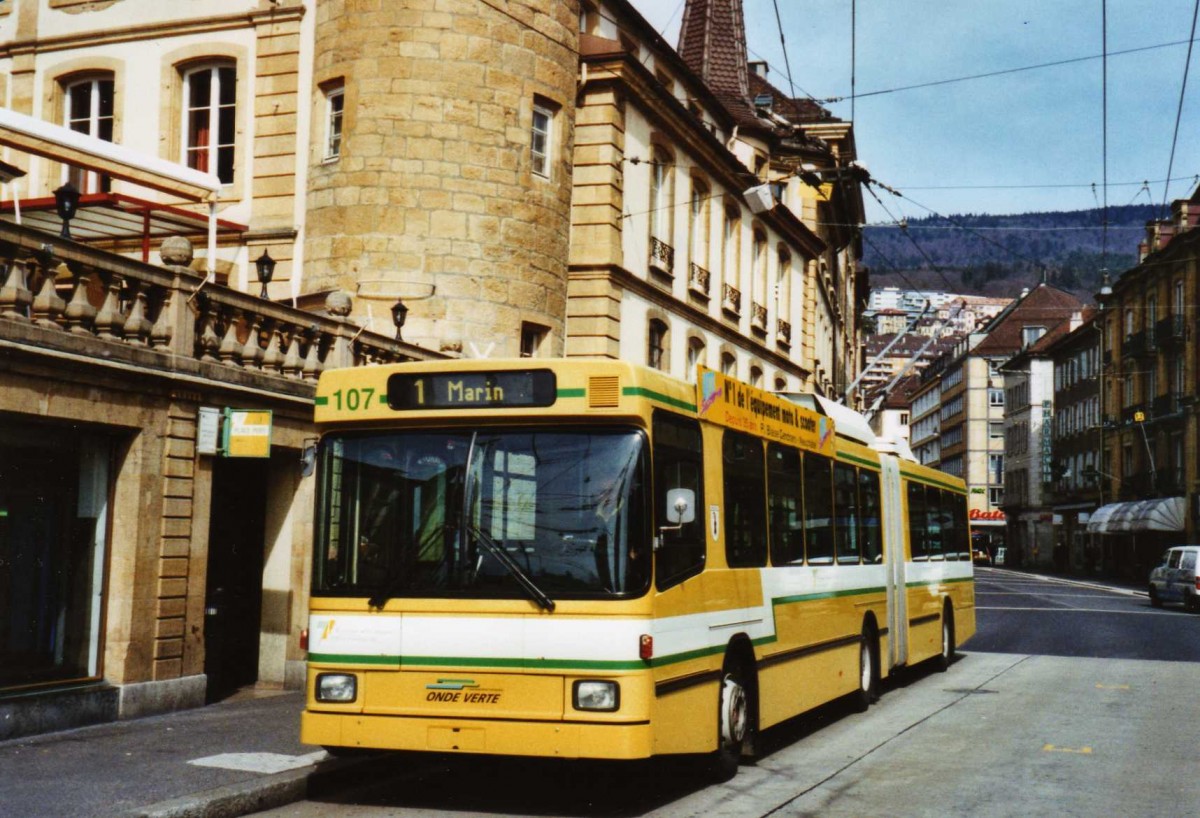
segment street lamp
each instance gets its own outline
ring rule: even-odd
[[[396,303],[392,306],[391,311],[394,324],[396,328],[396,340],[401,342],[402,338],[401,333],[407,317],[408,307],[404,305],[403,301],[398,298]]]
[[[69,228],[69,222],[76,214],[81,195],[79,190],[68,181],[54,191],[56,212],[62,220],[62,229],[60,234],[62,238],[71,239]]]
[[[255,262],[258,279],[261,284],[260,298],[264,299],[268,299],[268,285],[272,279],[275,267],[277,262],[270,257],[266,249],[264,249],[263,253]]]

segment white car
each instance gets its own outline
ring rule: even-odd
[[[1200,610],[1200,545],[1184,545],[1170,548],[1164,553],[1162,563],[1152,570],[1149,579],[1149,595],[1151,604],[1156,607],[1160,607],[1166,602],[1180,602],[1189,610]]]

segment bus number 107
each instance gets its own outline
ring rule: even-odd
[[[336,410],[363,411],[369,410],[375,392],[374,388],[352,388],[345,390],[335,390],[330,397]]]

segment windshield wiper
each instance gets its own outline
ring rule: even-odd
[[[540,607],[551,613],[555,610],[555,603],[545,592],[540,589],[503,548],[503,547],[476,525],[471,524],[468,529],[469,534],[485,547],[517,581],[522,588]]]

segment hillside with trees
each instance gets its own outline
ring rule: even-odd
[[[960,215],[909,220],[903,227],[871,226],[864,231],[864,261],[870,271],[871,286],[945,290],[991,296],[1011,296],[1044,280],[1090,301],[1100,286],[1102,271],[1107,266],[1112,280],[1137,263],[1137,245],[1145,234],[1145,223],[1159,217],[1160,209],[1156,204],[1108,207],[1107,255],[1104,249],[1101,209],[998,215]]]

